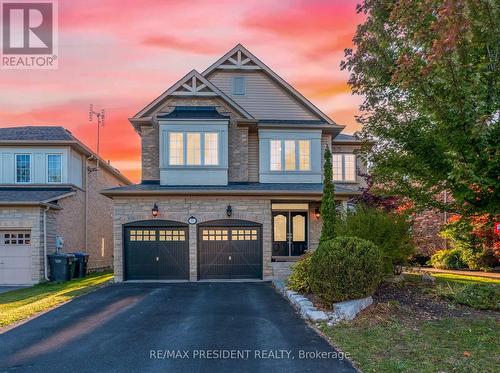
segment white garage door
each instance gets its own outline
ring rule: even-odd
[[[0,285],[28,284],[32,282],[32,277],[31,254],[32,249],[31,244],[31,235],[30,231],[13,231],[2,230],[0,233]]]

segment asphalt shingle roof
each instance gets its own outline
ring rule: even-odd
[[[229,116],[223,115],[217,112],[216,108],[213,106],[176,106],[173,111],[167,114],[162,114],[158,115],[158,118],[171,119],[171,118],[182,119],[229,119]]]
[[[227,185],[222,185],[218,186],[210,185],[178,186],[168,186],[160,185],[157,183],[152,183],[134,184],[126,186],[111,188],[104,191],[107,192],[185,192],[187,193],[191,191],[196,192],[248,192],[286,192],[291,191],[295,192],[316,193],[323,193],[323,183],[279,183],[231,182]],[[336,192],[341,193],[357,193],[358,190],[349,188],[348,186],[340,184],[336,184]]]
[[[344,134],[339,134],[332,140],[335,141],[358,141],[360,140],[356,139],[354,135]]]
[[[0,187],[0,202],[7,202],[11,203],[15,202],[28,203],[37,203],[49,200],[56,199],[58,197],[73,191],[72,187],[50,188],[46,188],[42,187],[38,188],[32,187]]]
[[[22,127],[16,127],[0,128],[0,141],[14,141],[18,140],[25,141],[75,141],[75,138],[71,134],[71,133],[64,128],[59,126],[24,126]]]

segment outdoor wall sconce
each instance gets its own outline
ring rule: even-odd
[[[159,209],[157,203],[155,203],[152,209],[152,215],[153,217],[157,217],[159,213]]]
[[[321,216],[320,211],[320,209],[318,208],[316,208],[314,214],[315,218],[319,220]]]
[[[226,209],[226,213],[228,217],[231,217],[232,215],[232,206],[230,205],[228,205]]]

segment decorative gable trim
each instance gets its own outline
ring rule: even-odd
[[[130,118],[130,122],[136,122],[142,118],[150,116],[150,111],[157,107],[171,96],[194,97],[213,97],[218,96],[227,102],[230,106],[241,114],[245,119],[255,119],[238,104],[214,85],[198,72],[193,70],[178,81],[162,94],[140,111],[132,118]]]
[[[268,76],[279,84],[303,105],[329,124],[342,128],[346,127],[337,124],[330,118],[276,73],[255,56],[242,45],[238,44],[213,64],[204,71],[202,73],[203,76],[207,77],[213,72],[219,69],[224,70],[263,70]]]

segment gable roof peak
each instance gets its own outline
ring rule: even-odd
[[[296,100],[319,118],[325,121],[329,124],[342,128],[344,127],[337,124],[327,115],[324,113],[293,87],[240,43],[239,43],[214,63],[201,73],[203,76],[207,77],[216,70],[227,70],[231,71],[238,70],[242,70],[246,71],[251,70],[258,70],[262,71],[296,99]]]

